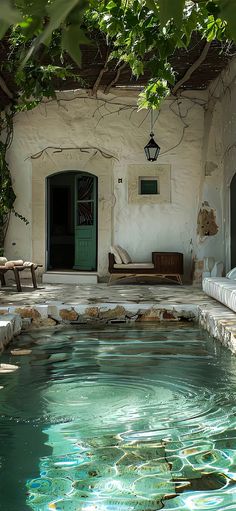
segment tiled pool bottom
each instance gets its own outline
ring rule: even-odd
[[[33,331],[21,335],[1,358],[1,362],[18,365],[19,369],[0,376],[0,447],[0,511],[44,511],[48,510],[67,511],[152,511],[166,509],[179,511],[196,510],[236,510],[236,431],[236,359],[217,342],[209,338],[205,332],[189,324],[165,325],[112,325],[106,328]],[[10,355],[14,347],[33,350],[28,356]]]

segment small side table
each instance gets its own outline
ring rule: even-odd
[[[174,278],[178,283],[182,285],[181,275],[183,275],[183,254],[175,252],[152,252],[152,259],[155,269],[160,276],[164,278],[172,280]]]

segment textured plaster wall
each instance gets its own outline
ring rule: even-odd
[[[210,208],[214,208],[218,230],[217,235],[199,238],[198,249],[197,253],[199,260],[204,256],[214,256],[215,258],[224,262],[226,271],[231,268],[230,257],[230,183],[236,171],[236,59],[233,59],[228,67],[211,85],[208,92],[208,99],[205,109],[203,148],[203,156],[204,178],[202,184],[202,194],[200,194],[202,202],[207,201]]]
[[[114,93],[94,99],[85,90],[60,94],[60,102],[51,101],[38,107],[31,112],[18,114],[15,119],[14,138],[9,154],[9,159],[17,200],[15,206],[17,211],[29,220],[28,227],[12,215],[6,241],[6,257],[13,258],[33,259],[45,265],[46,215],[46,197],[45,178],[52,173],[67,170],[85,170],[99,176],[99,274],[104,275],[107,270],[107,253],[110,243],[118,243],[124,246],[135,260],[151,261],[151,251],[174,251],[183,252],[185,256],[185,272],[187,279],[191,271],[193,257],[199,249],[199,241],[197,235],[197,216],[203,196],[211,199],[214,205],[218,200],[218,174],[209,177],[209,183],[204,178],[203,158],[204,112],[202,105],[206,100],[207,92],[197,92],[198,102],[194,92],[188,93],[178,102],[170,98],[163,105],[154,126],[155,137],[162,150],[157,163],[169,165],[170,171],[170,202],[159,204],[140,204],[128,202],[128,173],[127,169],[130,164],[140,165],[140,173],[142,177],[142,166],[147,164],[143,149],[149,138],[150,126],[150,118],[146,111],[136,112],[136,96]],[[220,238],[217,233],[216,249],[220,252]]]
[[[227,270],[231,268],[230,254],[230,187],[231,181],[236,171],[236,60],[235,58],[231,65],[223,77],[223,82],[220,89],[220,99],[222,103],[223,121],[222,123],[223,127],[223,135],[222,140],[223,146],[222,155],[222,159],[224,167],[223,186],[224,199],[223,204],[223,210],[225,226],[224,236],[225,235],[224,241],[225,251],[226,268]]]
[[[211,101],[211,93],[209,90],[207,101],[205,105],[202,153],[202,164],[203,170],[202,177],[201,190],[199,195],[200,201],[198,207],[198,219],[208,215],[210,223],[214,217],[214,228],[209,230],[209,235],[204,237],[204,232],[208,231],[207,226],[202,229],[203,225],[198,224],[196,259],[201,260],[205,257],[214,257],[216,261],[219,260],[224,261],[224,237],[223,200],[223,182],[222,184],[224,170],[222,160],[222,105],[216,100]]]

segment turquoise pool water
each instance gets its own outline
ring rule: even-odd
[[[22,336],[14,343],[17,348],[31,348],[32,354],[25,356],[13,356],[10,351],[1,357],[1,362],[19,365],[19,369],[12,373],[0,375],[0,442],[0,510],[5,511],[60,511],[153,511],[164,509],[179,511],[196,510],[223,511],[236,510],[236,359],[199,329],[189,324],[169,326],[112,326],[102,329],[35,331]]]

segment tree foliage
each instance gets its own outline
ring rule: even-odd
[[[79,67],[81,63],[81,44],[93,44],[94,30],[102,32],[112,48],[110,59],[115,58],[119,63],[126,62],[130,67],[134,75],[138,77],[147,69],[151,75],[151,81],[142,95],[140,101],[141,106],[157,108],[162,97],[166,95],[175,81],[175,77],[170,62],[170,57],[176,48],[188,48],[194,30],[209,41],[215,39],[236,40],[236,0],[99,0],[1,0],[0,23],[0,37],[13,28],[22,39],[19,45],[18,65],[22,71],[28,64],[30,71],[35,65],[38,70],[38,83],[42,79],[44,89],[46,75],[52,77],[54,73],[63,73],[56,67],[46,70],[40,67],[40,54],[50,52],[52,45],[62,60],[64,52],[68,53]],[[18,79],[24,78],[24,70]]]
[[[175,83],[175,76],[170,61],[171,56],[177,48],[188,48],[193,32],[199,32],[200,36],[210,41],[216,38],[220,40],[232,38],[236,33],[226,21],[226,13],[228,20],[229,13],[224,7],[224,1],[203,1],[195,2],[180,0],[149,0],[143,1],[137,0],[131,1],[112,0],[101,2],[90,2],[90,9],[87,13],[88,21],[106,34],[108,40],[112,42],[113,49],[110,57],[116,57],[120,62],[124,61],[128,63],[134,75],[138,77],[148,68],[151,79],[140,98],[140,106],[150,108],[158,108],[161,100]],[[236,13],[236,2],[232,1],[232,11]]]

